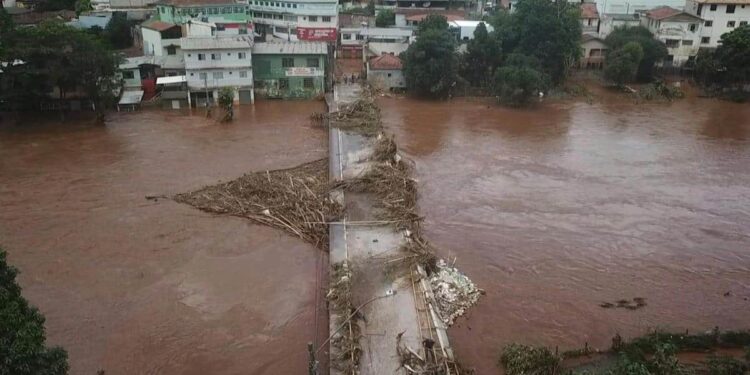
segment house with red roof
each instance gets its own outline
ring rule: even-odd
[[[641,20],[641,25],[647,28],[654,34],[655,38],[665,43],[668,51],[668,55],[663,61],[663,66],[682,66],[686,63],[691,62],[696,58],[700,45],[703,26],[703,20],[699,17],[693,14],[677,9],[666,6],[662,6],[646,11]]]
[[[406,87],[403,72],[403,66],[400,58],[392,54],[385,53],[380,56],[374,57],[367,62],[367,81],[374,87],[384,90],[402,89]]]
[[[585,2],[580,4],[581,14],[580,18],[582,29],[583,34],[598,35],[600,24],[600,17],[598,12],[596,3]]]

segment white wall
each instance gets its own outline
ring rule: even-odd
[[[696,19],[691,21],[677,22],[667,20],[661,21],[654,21],[644,17],[642,20],[643,24],[649,28],[654,34],[656,38],[668,45],[667,46],[668,54],[673,56],[673,65],[681,66],[688,61],[691,56],[696,56],[701,45],[700,42],[702,25],[700,21]],[[692,24],[694,27],[694,31],[690,30]],[[677,41],[676,45],[673,41]]]
[[[160,32],[147,28],[141,26],[141,30],[143,41],[143,51],[144,55],[157,55],[158,52],[160,56],[163,50],[161,36]]]
[[[191,90],[198,90],[203,89],[205,84],[210,88],[216,88],[228,86],[237,87],[252,87],[253,83],[252,72],[251,47],[241,49],[199,50],[185,51],[185,58],[186,72],[188,84]],[[222,57],[218,60],[212,60],[211,54],[216,54]],[[222,78],[216,78],[213,73],[221,73]],[[199,60],[199,54],[205,55],[205,60]],[[240,51],[245,54],[244,58],[239,58]],[[206,80],[201,76],[202,72],[206,74]],[[245,72],[246,76],[241,78],[241,72]]]
[[[701,34],[701,38],[709,38],[709,43],[701,43],[700,47],[717,47],[722,34],[729,32],[740,26],[740,22],[750,22],[750,4],[744,5],[736,4],[734,13],[727,13],[727,4],[716,4],[716,9],[711,11],[711,5],[707,4],[703,4],[699,17],[704,18],[704,25]],[[698,15],[699,4],[695,3],[694,1],[688,0],[685,7],[686,12]],[[734,20],[735,26],[730,28],[727,23]],[[707,22],[712,25],[708,26]]]
[[[622,20],[616,20],[611,17],[607,17],[606,15],[602,18],[600,26],[599,33],[599,38],[606,38],[607,35],[613,31],[615,27],[619,27],[626,26],[631,27],[641,25],[639,20],[626,21]]]
[[[381,89],[400,88],[406,88],[405,81],[402,70],[368,70],[367,79],[369,83],[376,87]]]

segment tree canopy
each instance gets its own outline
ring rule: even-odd
[[[37,309],[29,304],[22,296],[20,287],[15,280],[18,273],[17,269],[7,263],[5,251],[0,248],[0,360],[0,374],[6,375],[66,375],[69,369],[66,350],[58,347],[49,347],[45,345],[46,335],[44,326],[45,318]]]
[[[408,48],[401,56],[406,84],[408,88],[418,95],[434,97],[444,97],[448,95],[451,88],[456,83],[459,62],[456,52],[456,38],[449,32],[446,18],[438,15],[429,15],[419,26],[418,33],[419,37]]]
[[[610,54],[620,49],[630,42],[638,43],[642,47],[643,57],[638,66],[636,77],[637,80],[645,82],[653,80],[655,63],[661,60],[667,56],[667,50],[664,43],[654,38],[654,35],[646,28],[641,26],[630,27],[626,26],[617,27],[607,36],[605,41],[609,48]],[[607,57],[607,63],[609,63],[609,54]]]
[[[377,27],[387,27],[395,25],[395,13],[390,9],[384,9],[378,13],[376,18],[375,23]]]
[[[461,75],[473,85],[481,87],[487,87],[492,78],[494,68],[500,64],[501,60],[500,48],[496,42],[490,36],[484,23],[480,23],[474,33],[474,38],[467,43],[467,50],[462,59]]]
[[[521,54],[512,54],[507,57],[506,64],[498,68],[495,77],[495,92],[500,102],[514,106],[522,106],[530,103],[533,98],[537,97],[538,93],[546,90],[549,84],[549,77],[541,71],[541,65],[537,58],[533,56],[528,56]]]
[[[615,50],[610,53],[607,59],[607,64],[604,71],[605,78],[620,86],[634,79],[644,54],[641,45],[635,42],[629,42],[622,47]]]

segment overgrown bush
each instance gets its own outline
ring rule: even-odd
[[[670,101],[676,99],[684,98],[684,92],[678,87],[666,84],[662,81],[658,81],[644,86],[636,93],[638,99],[647,101],[656,100],[666,100]]]
[[[505,370],[505,375],[552,375],[556,374],[560,366],[561,358],[553,353],[546,347],[534,347],[518,344],[511,344],[503,349],[500,358],[500,363]]]
[[[721,356],[711,355],[706,362],[709,375],[743,375],[748,369],[748,365],[739,360],[729,356]]]

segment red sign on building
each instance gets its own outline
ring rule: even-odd
[[[297,27],[297,37],[299,40],[314,41],[336,41],[337,37],[337,33],[336,28],[305,28]]]

